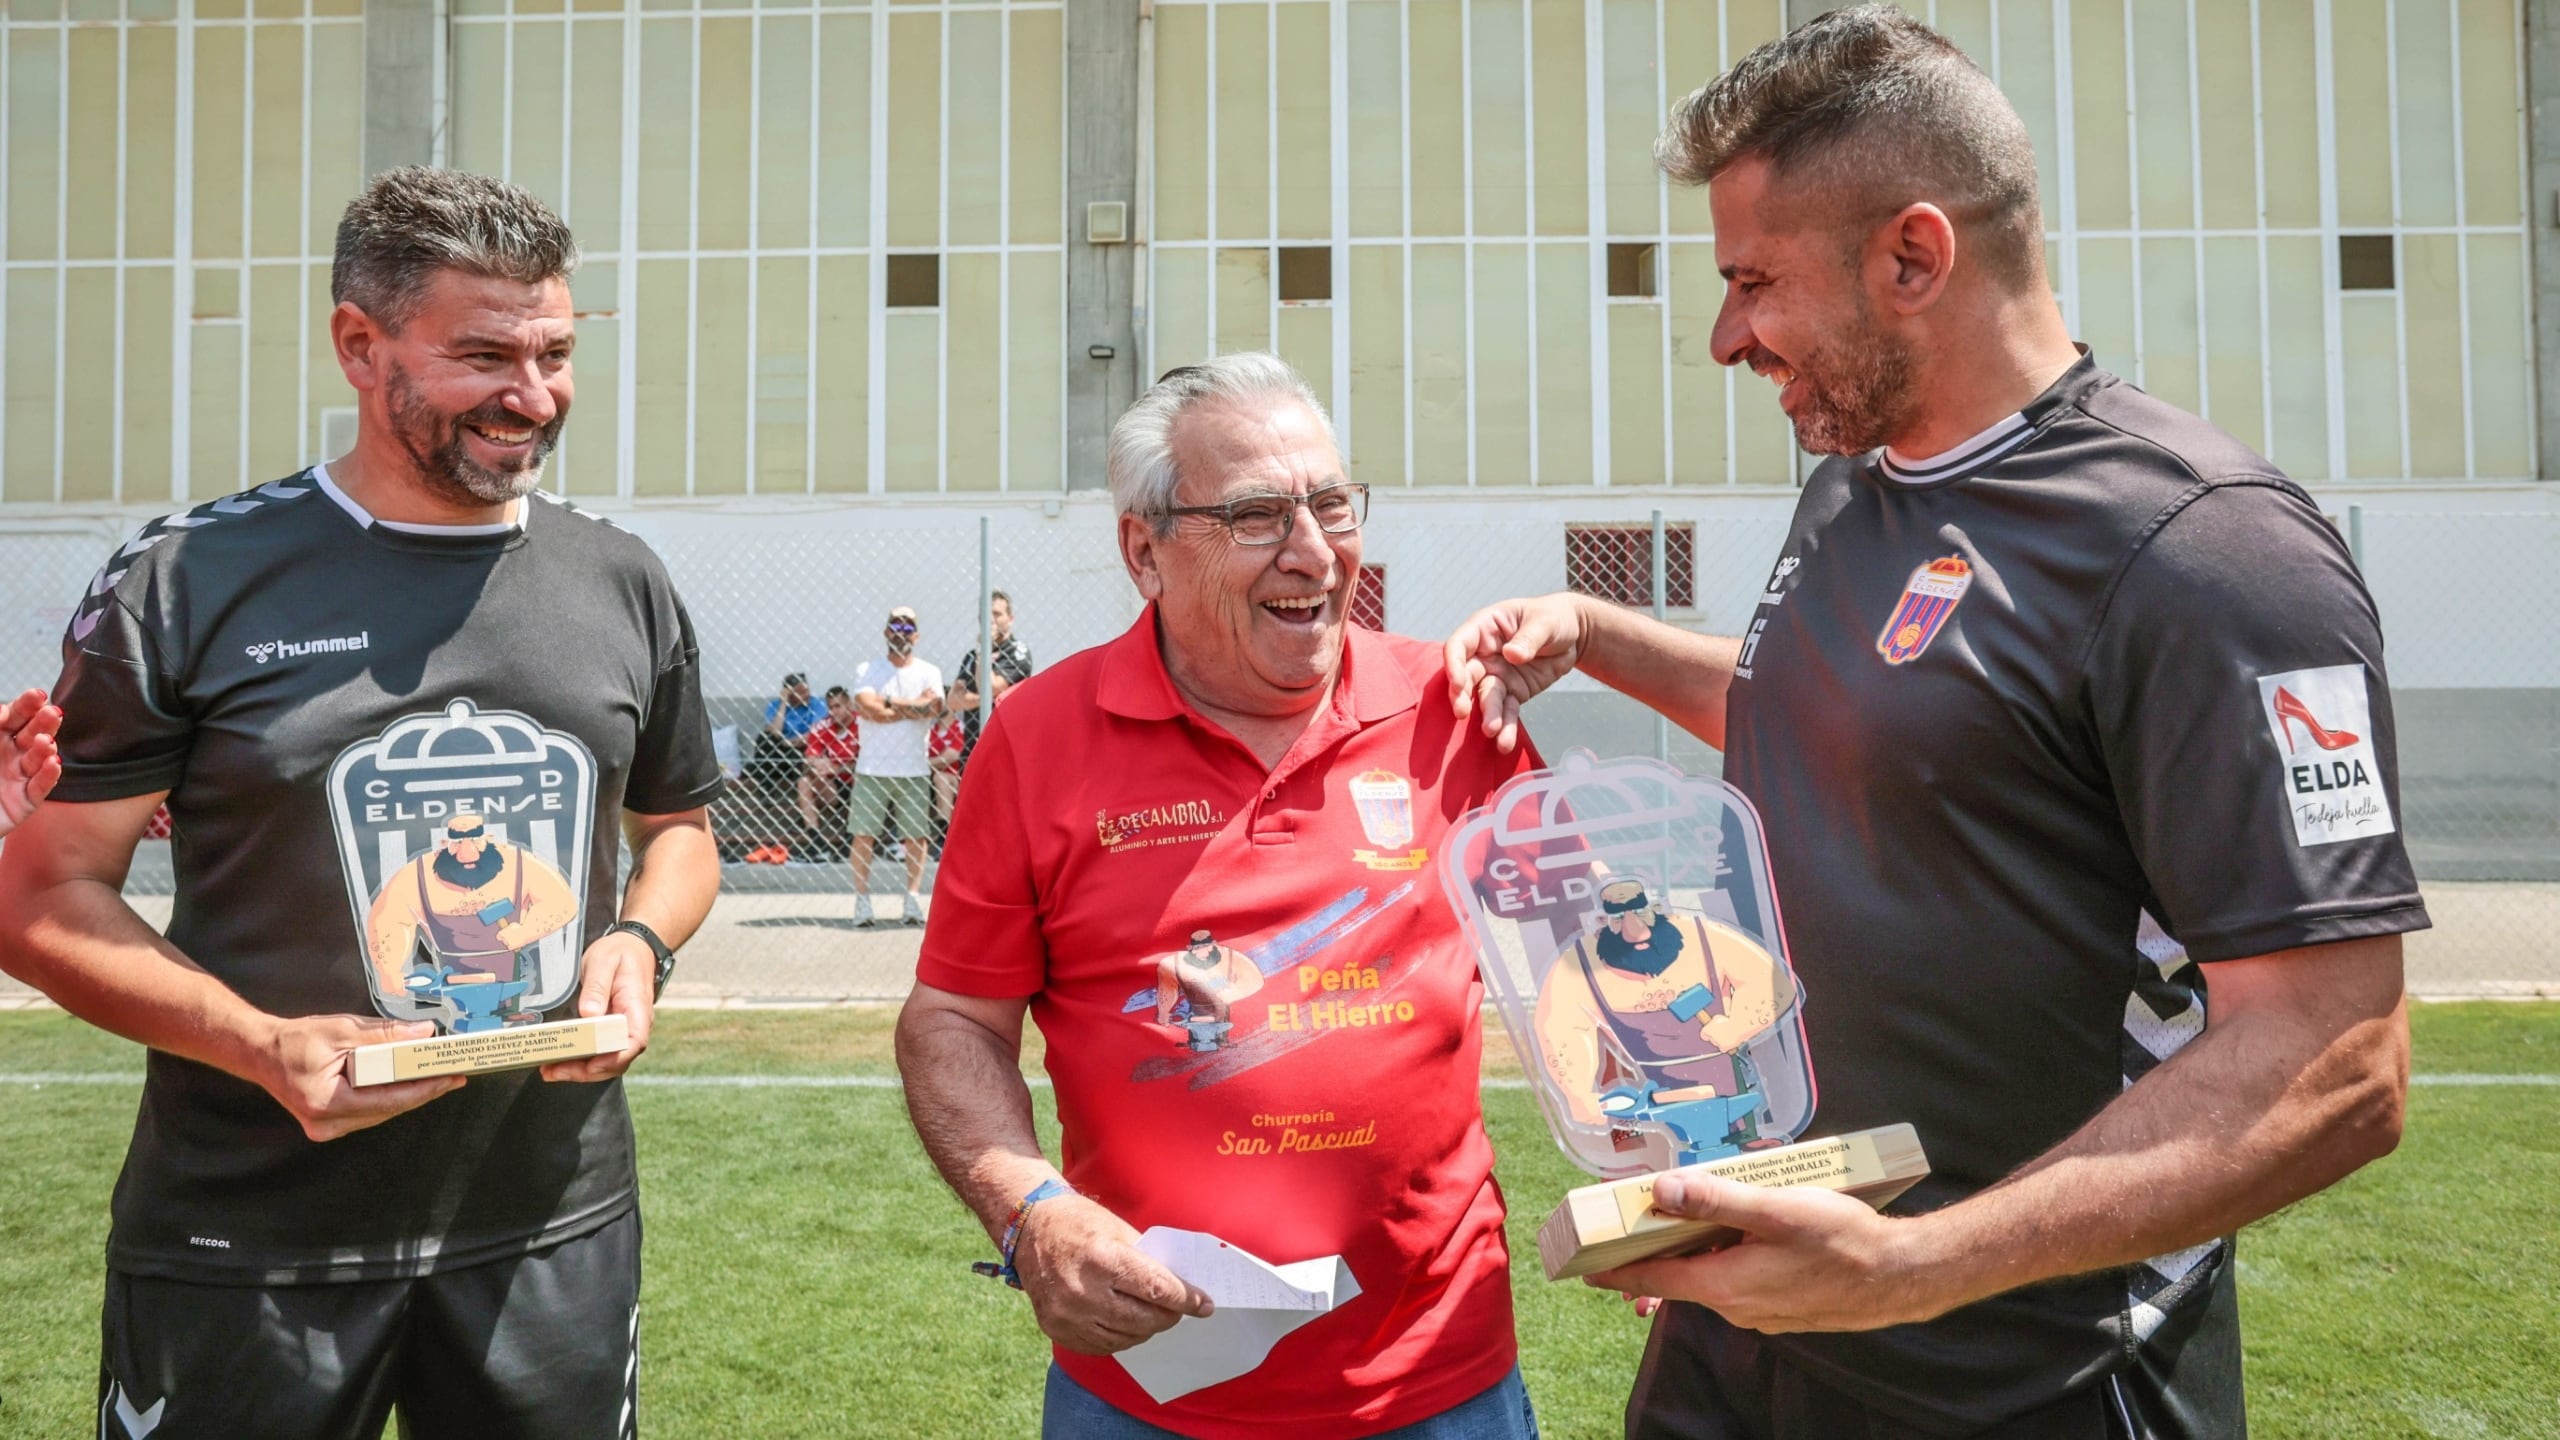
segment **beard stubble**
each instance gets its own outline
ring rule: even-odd
[[[388,378],[388,415],[392,432],[424,482],[446,500],[457,505],[508,503],[539,487],[543,465],[556,445],[566,412],[562,411],[546,424],[535,427],[497,401],[450,418],[433,409],[406,370],[394,365]],[[533,428],[535,445],[522,469],[502,470],[483,465],[470,454],[464,430],[472,424],[501,428]]]
[[[1916,405],[1918,365],[1911,346],[1876,325],[1872,309],[1861,295],[1853,321],[1794,367],[1808,393],[1793,424],[1800,448],[1815,455],[1856,455],[1881,447],[1906,426]]]

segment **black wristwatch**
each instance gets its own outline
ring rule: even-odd
[[[626,933],[637,936],[650,948],[655,958],[655,984],[653,999],[661,996],[676,965],[676,954],[648,925],[635,920],[623,919],[608,927],[607,934]]]

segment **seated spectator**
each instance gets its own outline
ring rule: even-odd
[[[765,710],[764,732],[794,742],[800,741],[828,716],[828,708],[812,700],[810,686],[804,673],[794,672],[784,677],[778,697],[768,701]]]
[[[814,700],[805,674],[798,671],[784,676],[777,697],[768,699],[749,772],[758,785],[768,790],[780,790],[791,786],[798,776],[803,744],[808,733],[826,718],[826,708]]]
[[[834,807],[852,782],[860,747],[855,709],[848,689],[835,685],[826,692],[826,720],[809,731],[804,742],[804,768],[797,785],[797,803],[809,849],[822,854],[834,853],[834,836],[824,834],[823,816]]]
[[[934,857],[939,858],[954,807],[968,745],[967,737],[960,715],[949,716],[928,738],[928,764],[934,784],[934,813],[931,849]]]

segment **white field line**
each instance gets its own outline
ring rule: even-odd
[[[898,1078],[884,1075],[640,1075],[627,1077],[625,1084],[643,1088],[696,1089],[744,1088],[809,1089],[901,1089]],[[2410,1076],[2412,1086],[2487,1087],[2560,1087],[2560,1074],[2429,1073]],[[0,1085],[127,1085],[140,1082],[140,1072],[0,1072]],[[1524,1090],[1528,1083],[1521,1078],[1489,1077],[1480,1082],[1483,1089],[1501,1091]],[[1051,1083],[1046,1077],[1025,1076],[1026,1085],[1046,1089]]]

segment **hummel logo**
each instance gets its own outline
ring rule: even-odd
[[[369,629],[354,636],[333,637],[301,642],[277,640],[250,644],[244,648],[246,654],[262,666],[272,659],[293,658],[318,653],[330,653],[369,650]]]
[[[164,1413],[167,1399],[165,1395],[146,1409],[137,1409],[119,1381],[112,1385],[109,1399],[113,1413],[129,1440],[145,1440],[158,1428]],[[106,1429],[101,1416],[101,1435]]]
[[[1783,602],[1786,593],[1780,588],[1800,565],[1800,556],[1787,556],[1780,561],[1770,578],[1759,601],[1763,605],[1776,605]]]

